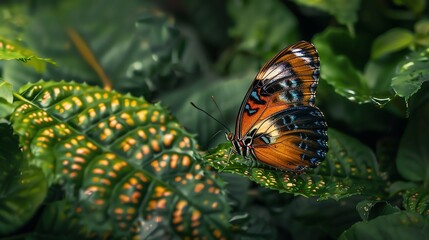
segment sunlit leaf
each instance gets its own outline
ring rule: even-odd
[[[17,43],[12,42],[6,39],[0,37],[0,60],[18,60],[32,67],[35,71],[40,72],[44,72],[46,68],[47,63],[55,65],[55,62],[48,58],[37,57],[37,54],[26,48],[25,48]]]

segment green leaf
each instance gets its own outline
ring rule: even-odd
[[[294,0],[298,3],[307,6],[314,7],[327,12],[335,17],[339,23],[347,26],[351,34],[354,35],[354,27],[353,25],[357,22],[358,18],[358,13],[360,6],[361,1],[359,0],[344,1],[340,0]]]
[[[428,60],[429,58],[429,48],[420,51],[412,52],[405,60],[398,65],[398,70],[396,76],[392,78],[391,86],[395,91],[398,96],[403,97],[406,101],[420,89],[422,84],[423,83],[429,80]]]
[[[381,109],[375,105],[370,103],[366,104],[361,104],[347,100],[335,92],[334,88],[325,81],[320,81],[317,92],[317,103],[323,112],[328,118],[328,123],[332,121],[343,124],[348,127],[347,128],[356,133],[361,132],[373,131],[380,132],[390,132],[396,121],[396,118],[387,112],[385,107]],[[363,124],[362,120],[362,116],[366,116]],[[385,119],[392,119],[392,121],[386,122]]]
[[[232,37],[240,39],[239,49],[253,52],[256,50],[262,56],[273,54],[283,48],[288,44],[296,42],[299,38],[297,25],[299,24],[292,12],[283,4],[277,0],[271,1],[269,5],[261,1],[228,1],[228,10],[235,24],[230,30],[230,34]],[[254,17],[256,16],[270,16],[268,17]]]
[[[198,142],[202,145],[203,149],[207,149],[209,144],[214,144],[224,142],[225,138],[224,134],[215,135],[217,131],[222,130],[227,131],[215,121],[203,113],[193,107],[189,102],[193,102],[198,106],[204,109],[225,124],[231,129],[234,125],[236,116],[242,100],[251,82],[255,75],[257,70],[251,73],[243,73],[240,75],[214,81],[203,80],[170,93],[161,94],[161,99],[164,104],[170,107],[181,123],[193,132],[198,132]],[[222,115],[220,114],[212,100],[212,95],[222,111]]]
[[[45,178],[40,169],[26,165],[26,159],[21,158],[17,140],[13,137],[10,127],[6,124],[0,124],[0,200],[0,235],[10,234],[26,223],[38,209],[45,197],[47,192],[47,183]]]
[[[235,230],[234,235],[235,239],[257,240],[262,239],[277,239],[278,235],[275,226],[266,219],[266,209],[260,208],[253,208],[250,213],[246,213],[242,212],[232,216],[230,221],[233,226]]]
[[[143,99],[102,90],[96,87],[63,82],[40,82],[24,87],[21,92],[22,98],[11,120],[15,132],[19,137],[23,152],[33,166],[38,166],[42,169],[50,184],[59,184],[64,187],[66,198],[74,207],[71,213],[78,217],[79,222],[99,237],[109,235],[120,237],[147,235],[160,233],[164,236],[180,238],[204,236],[212,239],[227,236],[227,207],[222,190],[222,183],[200,165],[195,159],[195,144],[192,136],[182,129],[167,111],[159,105],[151,105]]]
[[[76,239],[81,238],[86,239],[91,238],[91,234],[84,227],[80,226],[77,217],[72,217],[68,214],[73,207],[69,202],[63,200],[61,201],[57,201],[50,203],[45,206],[34,231],[32,234],[34,238],[55,239],[59,236],[67,237],[62,239]]]
[[[419,185],[418,184],[414,182],[404,181],[396,181],[389,186],[389,190],[390,196],[392,196],[398,194],[403,194],[400,192],[406,191],[410,189],[414,189],[419,187]]]
[[[284,229],[291,233],[292,237],[291,239],[302,239],[306,240],[319,239],[337,239],[340,234],[351,226],[351,225],[360,220],[357,212],[356,211],[356,204],[362,200],[363,196],[352,196],[354,197],[345,198],[337,201],[333,200],[318,201],[317,198],[312,198],[296,197],[289,205],[288,203],[286,209],[279,218],[275,218],[274,222],[281,225]]]
[[[11,84],[0,80],[0,98],[2,98],[8,103],[12,103],[13,101],[13,89]]]
[[[392,214],[400,211],[400,209],[391,205],[388,203],[384,201],[367,200],[363,200],[357,204],[356,208],[362,220],[366,221],[371,220],[375,218],[380,216]]]
[[[425,47],[429,47],[429,19],[423,19],[415,23],[414,29],[415,33],[415,41],[416,43]]]
[[[0,119],[9,116],[13,111],[14,107],[12,103],[13,101],[13,92],[12,85],[6,82],[2,81],[0,81]]]
[[[392,94],[384,88],[375,88],[375,86],[379,86],[383,84],[375,84],[374,80],[371,81],[365,77],[363,73],[355,67],[355,64],[361,64],[353,61],[364,59],[367,51],[365,46],[366,38],[362,37],[351,38],[344,30],[336,28],[327,28],[324,32],[315,36],[313,41],[317,48],[321,59],[321,78],[325,80],[332,85],[337,93],[347,98],[351,101],[359,103],[367,103],[371,102],[381,106],[387,101]],[[339,51],[343,49],[350,51],[345,53]]]
[[[44,55],[49,56],[59,64],[55,67],[48,66],[47,71],[42,75],[13,62],[7,62],[4,66],[4,78],[16,87],[42,79],[61,79],[100,85],[123,92],[129,92],[135,95],[147,95],[152,92],[176,87],[185,74],[195,72],[198,65],[194,56],[187,54],[183,37],[174,24],[162,11],[158,10],[148,1],[143,2],[135,0],[124,2],[119,0],[107,1],[100,0],[88,2],[81,0],[70,2],[58,2],[58,4],[48,4],[39,2],[24,31],[23,38],[30,48]]]
[[[56,63],[52,60],[48,58],[43,58],[39,57],[34,53],[30,50],[22,46],[18,43],[13,42],[4,38],[0,37],[0,60],[18,60],[32,67],[35,71],[40,72],[44,72],[46,68],[46,63],[51,63],[49,64],[55,65]]]
[[[262,186],[280,191],[308,197],[313,196],[317,196],[321,199],[325,199],[329,198],[338,199],[355,195],[377,195],[382,193],[381,189],[385,183],[381,179],[375,157],[372,150],[355,139],[330,128],[328,132],[329,139],[328,144],[330,149],[325,160],[314,170],[306,170],[304,174],[298,174],[287,172],[279,171],[259,163],[259,166],[251,167],[249,161],[238,155],[232,155],[228,161],[230,143],[222,144],[210,151],[204,156],[205,160],[208,164],[221,171],[235,173],[246,177]]]
[[[424,216],[429,216],[429,194],[427,190],[428,189],[421,189],[415,188],[406,191],[403,196],[403,205],[405,209],[409,211],[413,211]]]
[[[225,47],[230,43],[230,39],[228,35],[228,29],[230,25],[231,20],[227,12],[226,6],[228,2],[224,1],[209,1],[189,0],[185,0],[180,4],[184,4],[183,8],[192,25],[196,30],[199,35],[202,39],[202,41],[210,43],[210,46]]]
[[[425,10],[427,4],[425,0],[394,0],[393,2],[398,5],[403,5],[410,9],[414,14],[418,16],[419,15]]]
[[[365,221],[356,223],[349,229],[344,232],[339,238],[341,240],[366,239],[399,239],[397,240],[406,239],[429,239],[429,222],[427,218],[415,213],[406,211],[402,211],[396,213],[378,217],[370,221]]]
[[[418,111],[411,115],[399,146],[396,161],[398,172],[406,179],[410,181],[415,181],[417,182],[424,181],[424,186],[429,186],[429,149],[426,147],[429,140],[429,128],[428,124],[429,118],[429,104],[427,104]]]
[[[14,108],[13,104],[6,102],[6,100],[2,98],[0,98],[0,119],[8,117],[12,112],[13,112]]]
[[[371,51],[371,58],[376,59],[386,55],[406,48],[411,46],[414,41],[414,34],[410,31],[406,29],[400,28],[394,28],[380,35],[374,40]]]
[[[38,73],[42,73],[46,71],[46,64],[49,63],[53,65],[57,65],[52,59],[48,58],[43,58],[39,57],[29,49],[25,48],[19,44],[7,40],[0,37],[0,60],[17,60],[24,63],[26,64],[21,66],[24,66],[26,65],[31,67],[35,71]]]

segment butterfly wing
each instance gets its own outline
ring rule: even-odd
[[[276,113],[265,119],[255,126],[256,130],[252,132],[253,136],[253,145],[255,158],[264,163],[279,169],[292,170],[300,170],[306,167],[316,167],[324,158],[328,149],[327,144],[328,137],[326,133],[327,127],[323,114],[317,107],[307,106],[295,106]]]
[[[319,77],[320,64],[318,55],[314,45],[308,42],[301,41],[282,50],[274,57],[263,66],[256,76],[245,97],[241,105],[237,118],[235,132],[235,137],[240,138],[250,131],[253,126],[274,113],[281,111],[289,107],[301,105],[307,105],[314,106],[315,98],[315,93]]]
[[[237,139],[251,135],[253,140],[253,154],[257,160],[277,168],[288,170],[299,170],[308,166],[313,167],[323,160],[327,150],[327,137],[326,132],[327,126],[323,115],[315,105],[315,95],[320,73],[320,64],[318,55],[314,45],[308,42],[301,41],[284,49],[264,65],[256,76],[241,105],[237,118],[235,135]]]

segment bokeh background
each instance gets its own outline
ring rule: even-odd
[[[41,79],[84,82],[141,97],[169,108],[185,129],[195,134],[201,150],[206,150],[224,141],[224,127],[190,105],[193,102],[233,129],[237,112],[245,93],[262,65],[283,48],[300,40],[312,41],[319,51],[321,64],[321,78],[317,92],[316,103],[325,114],[329,127],[356,139],[369,148],[389,183],[396,182],[396,189],[390,188],[389,201],[401,208],[399,190],[409,186],[427,189],[429,181],[429,154],[427,146],[429,108],[428,101],[428,87],[425,83],[429,78],[427,67],[429,40],[429,24],[426,0],[421,0],[322,0],[267,1],[235,0],[209,1],[185,0],[135,1],[103,0],[43,1],[0,1],[0,40],[14,42],[34,58],[26,64],[16,61],[0,61],[0,75],[16,89],[29,82],[35,82]],[[243,178],[229,174],[222,174],[228,189],[230,204],[237,215],[241,212],[250,218],[240,218],[251,222],[247,234],[242,235],[243,239],[335,239],[345,230],[361,219],[355,205],[366,197],[361,196],[353,197],[339,201],[329,200],[319,202],[312,198],[295,197],[262,188]],[[217,108],[212,99],[216,100],[221,112]]]

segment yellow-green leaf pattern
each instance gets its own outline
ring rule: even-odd
[[[25,87],[21,92],[21,100],[12,118],[14,130],[18,135],[24,153],[34,166],[40,167],[51,185],[60,183],[64,188],[66,198],[74,204],[73,214],[78,217],[80,223],[98,236],[129,237],[133,235],[137,238],[148,235],[150,231],[164,234],[164,236],[189,239],[227,239],[227,208],[221,182],[199,164],[194,157],[195,147],[193,136],[183,130],[167,111],[158,104],[150,104],[143,99],[104,90],[83,84],[60,82],[40,82]]]

